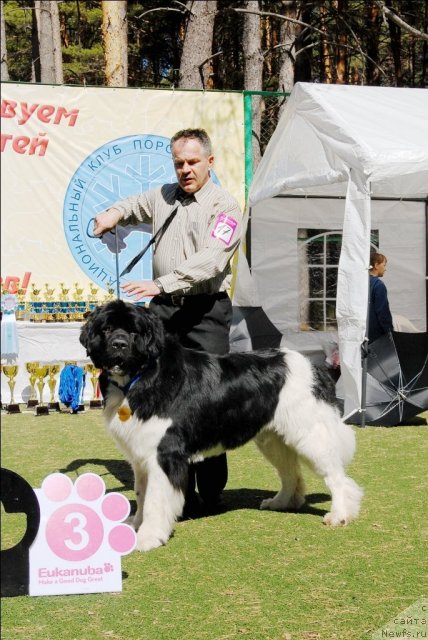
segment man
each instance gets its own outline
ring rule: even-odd
[[[368,342],[372,342],[381,336],[393,330],[393,321],[389,305],[386,286],[380,279],[384,276],[387,265],[387,259],[383,254],[377,253],[372,253],[370,257],[370,294],[369,307],[368,330]]]
[[[171,149],[178,183],[170,184],[122,200],[103,213],[96,216],[94,224],[94,234],[99,235],[119,224],[151,223],[154,234],[161,229],[153,254],[153,267],[154,279],[150,281],[132,281],[121,285],[122,290],[136,301],[148,296],[152,297],[150,307],[163,321],[167,331],[175,334],[184,346],[222,355],[229,351],[229,332],[232,316],[232,305],[227,293],[231,280],[230,261],[239,244],[242,227],[242,215],[236,200],[223,189],[213,183],[210,172],[215,162],[210,139],[203,129],[186,129],[178,132],[171,138]],[[227,481],[227,466],[226,453],[194,465],[190,471],[188,494],[186,498],[187,512],[191,513],[195,503],[195,473],[199,494],[206,506],[211,507],[216,503]],[[177,207],[176,214],[162,231],[162,227]]]

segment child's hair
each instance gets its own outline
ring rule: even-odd
[[[374,252],[373,251],[370,255],[370,267],[372,268],[379,264],[384,263],[382,262],[387,262],[387,260],[386,256],[380,253]]]

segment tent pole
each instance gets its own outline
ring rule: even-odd
[[[361,426],[363,429],[366,425],[366,405],[367,383],[368,355],[368,337],[369,321],[370,299],[370,273],[368,270],[368,281],[367,279],[368,292],[367,313],[365,334],[363,342],[361,346],[362,368],[362,376],[361,399]]]
[[[363,429],[366,425],[366,400],[367,380],[367,376],[368,362],[367,364],[368,356],[368,340],[365,336],[361,349],[362,357],[362,379],[361,402],[361,426]]]
[[[120,300],[120,287],[119,264],[119,245],[118,230],[116,226],[115,235],[115,259],[116,281],[116,291],[117,299]]]
[[[426,329],[428,332],[428,198],[425,202],[425,240],[426,254],[425,258],[426,280]]]

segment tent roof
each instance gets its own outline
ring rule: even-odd
[[[249,196],[251,204],[279,194],[300,195],[346,195],[349,169],[358,172],[364,182],[370,180],[372,196],[426,197],[428,192],[428,89],[417,89],[296,83],[278,124],[255,174]]]

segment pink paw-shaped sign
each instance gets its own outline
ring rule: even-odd
[[[85,593],[108,591],[120,591],[122,587],[121,556],[130,553],[136,546],[136,535],[134,530],[122,521],[128,517],[130,510],[130,503],[122,494],[116,493],[105,494],[105,482],[97,474],[88,473],[79,477],[74,484],[67,475],[56,473],[47,477],[43,482],[41,488],[35,490],[40,506],[40,527],[37,537],[30,549],[30,578],[29,591],[30,595]]]

